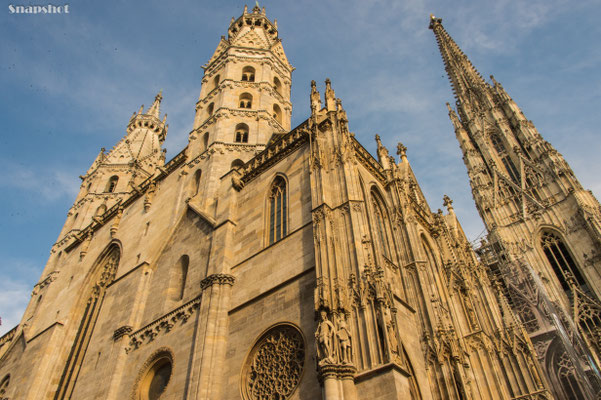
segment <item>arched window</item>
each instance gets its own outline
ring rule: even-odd
[[[282,85],[280,81],[277,77],[274,77],[273,83],[274,81],[274,87],[275,91],[281,95],[282,95]]]
[[[255,82],[255,70],[252,66],[247,66],[243,68],[241,81]]]
[[[55,394],[54,400],[71,398],[75,383],[80,369],[85,357],[87,348],[102,305],[107,286],[112,283],[116,274],[120,258],[120,250],[118,246],[112,245],[99,259],[93,268],[95,272],[92,279],[88,283],[88,297],[83,299],[81,306],[83,313],[79,324],[76,331],[75,337]]]
[[[199,169],[195,172],[193,184],[192,197],[197,195],[199,193],[200,189],[200,184],[202,173],[203,172]]]
[[[210,103],[208,107],[207,106],[207,110],[208,116],[212,116],[214,111],[214,103]]]
[[[203,141],[204,149],[206,150],[208,148],[209,138],[209,132],[205,132],[203,136]]]
[[[514,183],[518,183],[519,181],[519,177],[520,175],[515,165],[509,156],[510,155],[505,155],[501,159],[510,177]]]
[[[494,134],[492,135],[491,136],[491,142],[496,152],[500,155],[504,153],[505,153],[505,147],[502,142],[498,135]]]
[[[554,232],[544,232],[541,236],[541,246],[546,257],[565,291],[570,291],[570,287],[568,283],[568,277],[573,277],[578,285],[588,293],[588,288],[582,275],[571,254],[562,240]]]
[[[252,108],[252,97],[253,96],[248,93],[244,93],[240,95],[239,100],[239,108],[245,108],[249,109]]]
[[[213,89],[217,88],[220,82],[220,75],[216,75],[213,80]]]
[[[387,215],[382,205],[382,201],[377,193],[372,192],[372,204],[374,212],[375,228],[377,236],[378,244],[381,249],[384,256],[389,259],[391,258],[390,247],[387,230]]]
[[[118,181],[118,176],[112,176],[109,180],[107,184],[107,186],[105,192],[114,192],[116,188]]]
[[[246,143],[248,142],[249,130],[248,125],[244,124],[245,123],[241,123],[236,126],[235,133],[235,142],[238,143]]]
[[[269,199],[269,245],[285,237],[287,233],[287,193],[285,180],[281,177],[277,177],[271,187]]]
[[[280,107],[276,104],[274,104],[273,107],[273,118],[281,124],[282,122],[282,112]]]
[[[244,166],[244,162],[238,158],[231,163],[231,168],[229,169],[239,169],[243,167]]]
[[[189,256],[183,255],[180,259],[177,266],[175,271],[174,288],[175,288],[174,297],[175,300],[182,300],[184,296],[187,277],[189,265]]]

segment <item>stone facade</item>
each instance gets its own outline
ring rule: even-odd
[[[348,116],[327,79],[323,98],[312,81],[310,95],[310,117],[293,130],[290,126],[290,91],[292,67],[286,57],[275,23],[257,6],[232,22],[206,66],[193,127],[187,147],[167,163],[161,145],[167,133],[166,120],[160,118],[161,93],[147,111],[142,108],[130,118],[125,137],[109,152],[102,151],[82,179],[82,186],[20,324],[0,340],[0,396],[9,399],[300,399],[550,399],[554,388],[525,322],[508,295],[509,284],[490,273],[498,264],[484,265],[468,243],[447,196],[443,199],[447,212],[432,212],[411,169],[406,149],[400,142],[394,158],[376,136],[377,159],[367,152],[348,129]],[[438,40],[444,33],[437,19],[432,21]],[[457,130],[461,122],[451,114]]]

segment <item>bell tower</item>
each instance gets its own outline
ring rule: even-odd
[[[462,151],[477,209],[488,231],[488,239],[479,250],[482,260],[503,284],[505,293],[530,336],[543,366],[558,398],[589,398],[601,389],[601,378],[592,360],[599,364],[601,352],[601,302],[601,223],[601,206],[591,192],[584,189],[561,154],[543,138],[502,86],[491,75],[491,83],[486,82],[444,28],[441,19],[431,16],[430,29],[434,32],[456,100],[456,111],[448,104],[449,115]],[[570,367],[558,375],[557,360],[565,360]]]
[[[294,69],[287,60],[278,33],[276,19],[273,23],[266,17],[265,10],[256,6],[249,12],[245,5],[243,15],[236,19],[232,18],[227,37],[223,36],[212,57],[203,67],[204,75],[199,99],[197,103],[193,130],[190,135],[190,144],[188,150],[188,157],[193,158],[207,150],[215,144],[225,145],[242,160],[246,161],[257,152],[263,149],[273,135],[281,134],[289,131],[292,106],[290,100],[291,74]]]

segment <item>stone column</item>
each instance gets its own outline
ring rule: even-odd
[[[223,375],[228,329],[228,313],[230,301],[230,292],[235,280],[234,276],[227,274],[212,274],[201,281],[202,296],[201,307],[196,329],[191,379],[189,384],[188,399],[207,400],[216,400],[221,398],[221,390],[223,386]]]

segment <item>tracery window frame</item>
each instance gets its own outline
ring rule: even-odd
[[[302,381],[307,355],[307,343],[299,327],[289,322],[283,322],[270,327],[263,332],[254,343],[246,357],[241,374],[241,397],[245,400],[258,400],[267,397],[257,397],[256,392],[261,389],[257,387],[263,377],[266,382],[274,381],[278,383],[275,388],[267,388],[278,394],[278,399],[287,400],[293,397]],[[271,360],[276,367],[265,368],[265,362],[269,363],[270,351],[279,353],[277,359]],[[296,349],[290,349],[290,342],[298,345]],[[287,386],[287,393],[280,393]],[[284,345],[283,349],[278,348]],[[280,364],[284,361],[284,365]]]
[[[382,255],[392,262],[392,252],[391,239],[389,234],[390,230],[389,229],[390,225],[384,202],[380,194],[374,189],[371,190],[371,203],[375,225],[374,227],[379,247],[382,251]]]
[[[271,185],[269,190],[268,203],[268,245],[274,244],[287,236],[288,232],[288,184],[286,179],[281,175],[277,175]]]
[[[85,286],[87,291],[82,293],[82,297],[79,303],[79,307],[83,312],[76,326],[77,330],[54,397],[55,400],[70,399],[76,384],[79,371],[84,362],[87,348],[94,332],[93,328],[96,324],[102,307],[107,286],[112,283],[116,275],[122,255],[122,250],[119,242],[112,242],[98,258],[93,269],[93,274],[88,277],[88,282]]]
[[[562,288],[567,292],[572,291],[568,282],[568,278],[572,277],[582,290],[589,294],[590,291],[583,275],[571,252],[560,234],[551,230],[543,230],[540,235],[539,244],[544,255],[552,270],[559,281]]]

